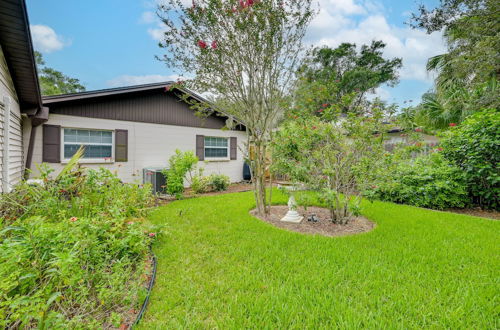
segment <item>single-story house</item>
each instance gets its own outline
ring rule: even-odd
[[[36,126],[41,124],[45,118],[41,99],[32,43],[25,3],[21,0],[0,1],[0,183],[0,192],[7,192],[22,179],[25,167],[26,155],[25,150],[27,146],[23,142],[23,121]]]
[[[180,93],[195,99],[202,99],[197,95],[186,90],[171,89],[172,82],[150,84],[44,97],[41,100],[49,112],[48,119],[35,134],[31,134],[30,125],[25,124],[24,139],[27,145],[34,143],[30,154],[33,165],[44,162],[49,163],[57,171],[63,168],[65,164],[81,146],[86,147],[82,162],[88,167],[105,167],[117,172],[118,176],[125,182],[142,182],[144,169],[168,167],[168,159],[174,154],[176,149],[195,152],[205,170],[205,174],[225,174],[234,182],[242,182],[244,158],[242,152],[246,137],[245,127],[241,124],[236,124],[232,130],[225,129],[228,117],[216,111],[208,116],[199,116],[185,100]]]
[[[80,146],[85,146],[85,153],[81,162],[88,167],[106,167],[116,172],[124,182],[142,182],[145,169],[166,168],[170,157],[174,154],[176,149],[195,152],[207,174],[217,173],[229,176],[232,182],[242,181],[244,158],[242,151],[246,138],[246,128],[240,122],[231,129],[224,129],[228,116],[215,112],[205,117],[199,117],[185,100],[186,94],[190,99],[203,100],[200,96],[186,90],[168,88],[172,82],[91,91],[74,94],[41,97],[26,7],[24,0],[0,1],[0,192],[9,191],[28,174],[32,177],[37,175],[37,163],[49,163],[58,173]]]

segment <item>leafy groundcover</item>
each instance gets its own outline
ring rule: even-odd
[[[57,176],[52,178],[50,169],[46,167],[40,169],[41,174],[37,184],[20,183],[12,192],[1,197],[0,204],[0,293],[0,328],[105,328],[116,327],[129,322],[134,310],[138,309],[146,293],[145,285],[150,269],[150,244],[157,235],[158,228],[149,226],[145,217],[153,201],[150,188],[120,182],[116,175],[105,169],[93,170],[81,169],[74,160]]]

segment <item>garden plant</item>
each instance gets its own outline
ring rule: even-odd
[[[39,184],[20,183],[11,193],[0,196],[0,312],[0,328],[14,329],[97,328],[119,327],[123,322],[130,321],[130,310],[138,310],[144,298],[146,282],[150,265],[150,247],[159,230],[156,226],[151,226],[145,218],[152,204],[151,187],[123,183],[110,171],[102,168],[97,170],[80,168],[77,163],[80,151],[57,176],[52,176],[52,170],[46,166],[41,166]]]
[[[292,182],[304,185],[308,188],[318,191],[320,196],[330,210],[332,222],[339,224],[345,224],[355,215],[359,215],[359,208],[363,189],[369,184],[369,175],[377,166],[383,153],[382,138],[373,136],[378,131],[382,117],[378,114],[368,117],[351,114],[347,118],[339,117],[330,121],[326,121],[314,116],[306,116],[300,119],[287,121],[276,134],[276,141],[273,145],[273,169],[276,173],[288,176]]]

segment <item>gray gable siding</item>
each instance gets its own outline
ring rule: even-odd
[[[94,118],[152,123],[181,126],[210,128],[219,129],[225,126],[226,119],[214,114],[206,118],[202,118],[196,115],[195,111],[187,104],[172,93],[168,92],[155,90],[147,92],[125,94],[64,102],[60,102],[48,104],[50,108],[50,113]]]

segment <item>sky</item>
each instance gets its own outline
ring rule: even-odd
[[[173,71],[155,58],[165,51],[158,46],[163,28],[156,15],[157,0],[26,0],[34,48],[42,53],[47,65],[81,81],[90,90],[172,80],[177,77]],[[422,94],[432,87],[432,76],[426,72],[425,65],[428,58],[444,52],[446,48],[440,31],[429,35],[422,31],[412,29],[405,23],[421,2],[432,7],[438,0],[318,0],[319,13],[311,24],[305,42],[310,45],[325,45],[334,47],[344,42],[368,44],[373,40],[382,40],[387,44],[384,56],[388,58],[399,57],[403,59],[403,67],[400,72],[400,82],[396,87],[384,86],[377,89],[376,95],[386,101],[404,106],[407,102],[418,103]]]

